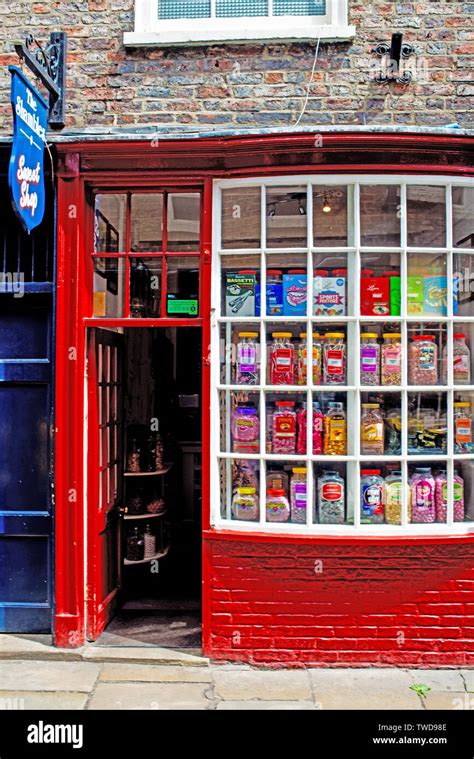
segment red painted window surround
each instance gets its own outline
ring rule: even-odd
[[[425,665],[473,664],[474,612],[474,556],[472,536],[356,537],[264,535],[212,530],[209,525],[209,458],[203,461],[203,592],[204,653],[219,658],[259,662],[328,664],[359,663]],[[86,141],[58,145],[58,253],[56,433],[56,593],[55,645],[78,648],[85,640],[84,492],[83,463],[85,307],[90,298],[90,284],[86,280],[85,252],[90,245],[92,228],[85,201],[88,187],[151,187],[202,182],[207,197],[204,210],[206,251],[211,251],[212,179],[296,173],[384,173],[474,175],[474,140],[461,136],[354,133],[324,134],[324,147],[315,147],[315,133],[161,141],[153,150],[148,142]],[[335,556],[343,568],[326,590],[336,623],[327,637],[336,638],[344,620],[340,605],[346,593],[354,591],[360,603],[375,595],[381,582],[391,594],[384,600],[385,616],[397,618],[403,632],[411,624],[418,632],[429,627],[430,637],[417,637],[418,647],[402,649],[390,635],[384,643],[381,632],[388,629],[368,610],[378,643],[375,650],[363,647],[363,634],[343,638],[341,643],[330,647],[323,634],[313,630],[310,636],[294,635],[302,609],[321,621],[322,611],[317,608],[322,587],[309,582],[311,562],[319,555]],[[393,596],[390,586],[395,571],[402,577],[408,594],[410,579],[429,577],[430,589],[419,587],[420,597],[431,596],[438,613],[431,614],[429,600],[411,601],[404,597],[402,584]],[[282,615],[290,614],[283,633],[285,648],[280,633],[260,639],[258,633],[263,623],[256,615],[260,604],[275,604],[269,613],[282,622]],[[254,618],[240,635],[246,646],[235,644],[227,624],[240,632],[242,608],[226,612],[220,601],[246,605]],[[456,618],[450,637],[437,644],[436,629],[448,629],[449,616]],[[379,564],[379,576],[364,577],[365,559]],[[284,572],[272,568],[272,560],[291,561]],[[203,311],[204,338],[209,334],[210,314]],[[305,563],[300,578],[298,562],[303,554]],[[291,593],[294,599],[282,601],[282,593]],[[360,613],[351,615],[362,628]],[[433,566],[438,559],[440,572]]]

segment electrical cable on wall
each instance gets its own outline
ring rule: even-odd
[[[310,94],[310,90],[312,85],[318,59],[321,34],[319,34],[316,47],[314,60],[310,78],[307,88],[305,100],[302,110],[295,124],[295,127],[299,126],[302,118],[305,113],[308,103]]]

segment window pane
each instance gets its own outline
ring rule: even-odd
[[[474,187],[454,187],[452,193],[453,233],[453,244],[455,247],[468,248],[474,248]]]
[[[199,259],[196,257],[167,257],[167,315],[173,317],[198,317],[199,309],[198,295],[199,291]]]
[[[93,313],[93,317],[115,317],[119,318],[123,316],[123,301],[124,269],[125,263],[124,259],[110,258],[95,258],[94,263]]]
[[[160,19],[200,18],[206,18],[210,16],[211,4],[210,0],[159,0],[158,5],[158,15]]]
[[[446,243],[446,222],[445,187],[423,186],[408,186],[407,191],[407,205],[408,245],[412,247],[444,247]]]
[[[306,187],[282,188],[268,188],[266,199],[267,243],[268,247],[284,248],[307,247],[307,196]]]
[[[313,211],[314,245],[319,247],[336,246],[348,246],[348,226],[347,186],[318,186],[313,189]]]
[[[162,228],[163,206],[163,196],[160,194],[133,194],[131,201],[131,250],[134,252],[153,252],[160,251],[162,247]]]
[[[431,323],[423,327],[412,321],[408,326],[408,385],[428,386],[447,385],[446,373],[447,365],[447,332],[445,323]]]
[[[130,286],[130,313],[131,317],[140,318],[150,318],[160,316],[161,289],[161,258],[152,258],[148,259],[140,258],[132,258],[130,272],[131,281]]]
[[[95,196],[94,240],[94,252],[116,252],[123,251],[125,246],[126,195],[108,194],[103,194]]]
[[[216,5],[216,17],[265,16],[268,14],[268,0],[217,0]]]
[[[274,0],[274,15],[279,16],[283,15],[296,16],[300,15],[304,16],[309,15],[325,15],[326,11],[326,0]]]
[[[178,193],[170,194],[168,198],[168,206],[167,210],[168,214],[167,224],[168,230],[168,250],[185,252],[188,251],[198,251],[200,239],[200,193]]]
[[[391,246],[398,247],[400,243],[400,186],[393,186],[375,185],[371,186],[361,186],[360,190],[361,226],[361,244],[368,247],[379,246]]]
[[[222,249],[228,249],[260,248],[261,232],[261,189],[257,188],[230,189],[222,191]]]

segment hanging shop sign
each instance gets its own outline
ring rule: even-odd
[[[22,225],[28,234],[42,222],[45,208],[44,151],[48,114],[48,104],[24,76],[18,68],[10,65],[11,81],[11,98],[14,128],[12,150],[9,167],[8,179],[13,208]]]

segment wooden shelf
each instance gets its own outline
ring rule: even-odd
[[[157,513],[149,513],[133,515],[125,514],[124,512],[123,516],[124,520],[131,520],[144,519],[157,518],[166,515],[167,511],[165,508],[164,510]]]
[[[124,472],[124,477],[143,477],[158,476],[163,475],[169,472],[173,465],[172,461],[171,463],[165,465],[165,467],[159,470],[152,472]]]
[[[169,546],[166,547],[159,552],[152,556],[148,558],[137,561],[131,561],[124,558],[124,565],[136,565],[149,563],[149,562],[163,558],[168,554],[169,550]]]

